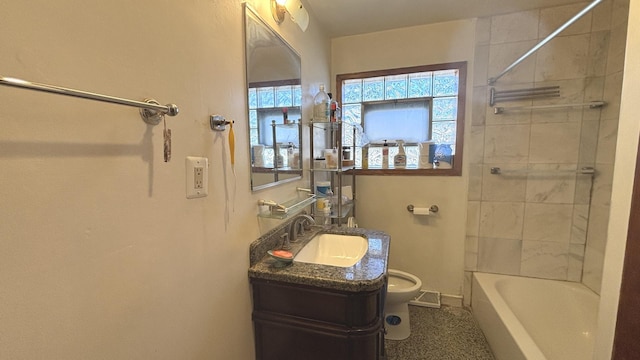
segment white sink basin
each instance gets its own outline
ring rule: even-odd
[[[360,236],[333,234],[318,234],[306,244],[294,258],[294,262],[300,262],[334,266],[341,267],[348,267],[352,266],[362,259],[368,249],[368,240]]]

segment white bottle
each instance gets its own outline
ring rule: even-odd
[[[330,112],[330,101],[329,97],[325,91],[324,84],[320,84],[319,88],[319,92],[315,95],[314,100],[314,121],[319,122],[329,122]]]
[[[280,151],[281,149],[282,144],[278,142],[274,148],[275,154],[275,160],[274,167],[277,168],[282,168],[284,165],[284,158]]]
[[[389,163],[389,148],[387,142],[387,140],[384,140],[384,142],[382,150],[382,168],[384,169],[388,169]]]
[[[406,155],[404,147],[404,141],[402,140],[398,140],[399,148],[399,152],[394,157],[394,168],[401,169],[407,168],[406,167]]]

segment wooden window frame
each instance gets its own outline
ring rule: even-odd
[[[429,72],[447,70],[459,70],[457,114],[456,123],[456,134],[455,155],[453,164],[451,169],[356,169],[352,170],[358,175],[377,175],[416,176],[462,176],[462,168],[464,141],[464,129],[466,105],[467,62],[452,62],[448,63],[380,70],[343,74],[336,75],[336,99],[342,99],[342,85],[345,80],[397,75],[424,72]]]

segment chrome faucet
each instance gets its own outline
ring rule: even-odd
[[[314,218],[309,215],[305,214],[300,214],[295,217],[291,223],[290,227],[289,240],[292,242],[296,241],[298,236],[304,234],[304,230],[310,228],[305,228],[304,224],[305,220],[309,225],[316,225]]]

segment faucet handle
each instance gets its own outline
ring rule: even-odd
[[[288,233],[284,233],[280,236],[282,240],[283,238],[281,249],[286,250],[290,250],[291,248],[291,246]]]

